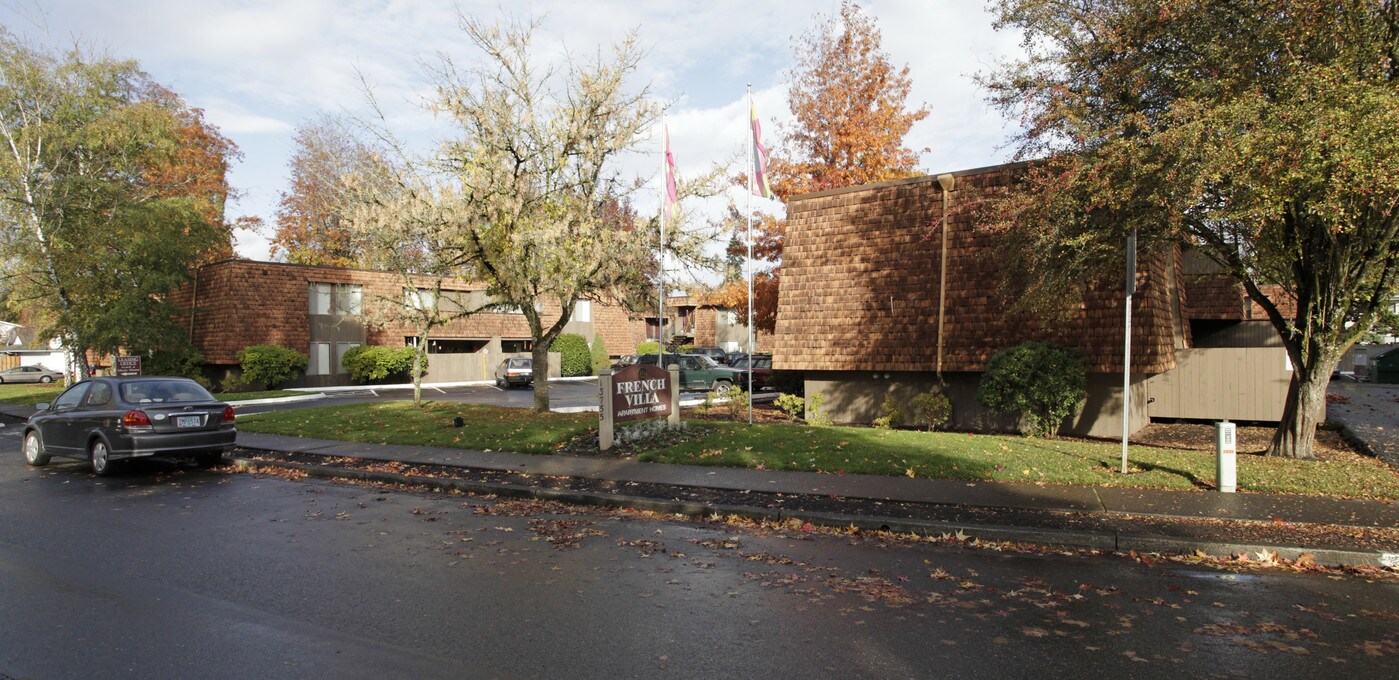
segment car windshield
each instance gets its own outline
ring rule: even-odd
[[[526,358],[513,358],[509,360],[509,368],[532,368],[532,359]]]
[[[145,380],[133,382],[125,382],[120,385],[120,392],[122,401],[135,404],[158,403],[176,403],[214,401],[214,397],[199,384],[187,380]]]
[[[696,355],[696,357],[704,368],[712,368],[720,366],[715,360],[708,356],[700,354],[702,355]]]
[[[740,358],[732,361],[731,367],[738,369],[744,369],[748,367],[749,361],[747,358]]]

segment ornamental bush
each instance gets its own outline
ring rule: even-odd
[[[639,355],[656,354],[659,352],[660,346],[658,342],[652,341],[648,341],[639,343],[635,349],[635,354]]]
[[[872,425],[879,429],[892,429],[902,424],[903,418],[903,412],[893,394],[886,396],[882,404],[881,409],[882,415],[873,421]]]
[[[417,349],[413,347],[392,348],[376,346],[361,345],[348,349],[342,357],[342,365],[354,383],[368,383],[410,379],[414,355]],[[424,361],[424,373],[427,365]]]
[[[308,368],[309,359],[306,355],[292,349],[270,344],[251,345],[239,352],[238,357],[242,370],[244,382],[260,382],[269,388],[275,388],[286,382],[294,379]]]
[[[935,388],[931,391],[915,396],[912,402],[914,421],[930,430],[934,430],[943,427],[950,421],[951,413],[951,402],[941,388]]]
[[[591,349],[591,363],[592,369],[591,374],[596,375],[603,369],[611,366],[611,361],[603,338],[600,334],[596,334]]]
[[[1027,342],[992,356],[977,392],[977,400],[992,411],[1020,416],[1026,435],[1053,437],[1067,417],[1072,415],[1086,396],[1086,360],[1081,350],[1043,342]]]
[[[791,417],[795,419],[799,419],[803,417],[806,405],[805,399],[799,394],[780,393],[774,402],[777,408]]]
[[[551,346],[549,351],[559,353],[561,376],[566,377],[587,376],[592,374],[592,365],[591,354],[586,339],[580,335],[569,333],[559,334]]]

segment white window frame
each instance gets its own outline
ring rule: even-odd
[[[309,360],[306,375],[330,375],[329,371],[331,364],[331,343],[327,342],[312,342],[310,345],[310,362]],[[323,350],[325,354],[324,358],[320,355]]]
[[[311,283],[309,287],[308,304],[310,315],[332,315],[333,295],[333,285],[326,283]]]
[[[591,323],[592,319],[592,312],[591,301],[585,300],[578,300],[575,304],[573,320],[582,323]]]
[[[337,293],[339,298],[347,303],[344,308],[336,311],[344,312],[344,315],[355,316],[360,316],[362,313],[362,286],[358,284],[343,284],[338,287]]]

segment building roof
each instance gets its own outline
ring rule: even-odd
[[[238,352],[251,344],[270,343],[305,351],[311,339],[308,318],[308,283],[350,284],[363,286],[366,305],[373,297],[400,298],[404,283],[396,274],[366,270],[230,259],[199,267],[194,280],[170,295],[170,302],[181,310],[195,309],[193,317],[186,315],[182,321],[190,329],[193,342],[209,364],[236,364]],[[530,338],[529,327],[521,315],[502,312],[481,312],[434,329],[433,338]],[[644,328],[630,320],[625,310],[615,305],[594,304],[592,312],[593,326],[611,352],[631,351],[644,337]],[[366,328],[366,343],[400,347],[406,338],[418,331],[405,321],[389,321]],[[448,291],[484,291],[484,283],[453,279],[443,286]],[[415,277],[415,286],[432,286],[432,279]],[[558,314],[558,304],[545,305],[544,314]]]
[[[776,368],[815,371],[933,371],[936,366],[941,237],[934,231],[942,217],[943,193],[934,175],[793,197],[788,205],[781,292],[773,346]],[[1090,372],[1121,372],[1124,310],[1120,279],[1087,293],[1081,309],[1071,310],[1064,321],[1045,322],[1033,317],[1006,315],[1007,301],[999,292],[1000,272],[991,255],[1001,246],[993,235],[976,230],[973,215],[953,213],[947,222],[949,240],[943,369],[949,372],[982,372],[993,354],[1028,340],[1045,340],[1078,347],[1086,352]],[[1132,371],[1157,374],[1174,367],[1174,348],[1188,343],[1188,325],[1181,322],[1180,262],[1175,250],[1139,255],[1138,290],[1134,298]],[[1011,186],[1023,163],[953,173],[957,181],[952,203],[964,205]]]

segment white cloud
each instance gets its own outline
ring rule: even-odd
[[[192,102],[190,103],[205,110],[207,120],[227,135],[264,134],[281,134],[290,132],[294,126],[285,121],[245,111],[239,104],[220,100],[206,102]]]
[[[178,91],[242,148],[246,156],[231,177],[246,195],[232,204],[231,211],[271,218],[284,183],[294,125],[324,113],[367,113],[358,74],[370,81],[394,131],[425,149],[449,128],[419,107],[431,90],[418,63],[444,52],[465,65],[477,57],[457,25],[457,5],[449,0],[132,0],[116,3],[87,0],[44,0],[53,45],[76,38],[138,61],[156,80]],[[490,20],[503,8],[521,18],[545,16],[535,43],[542,58],[589,57],[635,29],[648,52],[634,83],[650,83],[657,98],[675,102],[669,117],[673,147],[683,176],[705,173],[712,163],[741,158],[748,130],[744,86],[751,82],[769,146],[777,142],[778,122],[789,119],[784,78],[792,60],[792,38],[813,26],[813,12],[837,12],[840,0],[712,0],[703,3],[674,1],[640,4],[626,0],[534,0],[504,4],[496,0],[460,0],[461,12]],[[933,113],[909,133],[909,147],[930,149],[920,165],[931,173],[1004,162],[1010,152],[998,149],[1010,132],[998,113],[988,108],[971,76],[1020,51],[1018,35],[995,32],[980,4],[954,0],[867,0],[862,3],[883,33],[883,47],[895,64],[909,64],[913,86],[910,102],[930,104]],[[624,170],[647,179],[657,175],[657,143],[622,160]],[[26,15],[0,6],[0,21],[19,33],[39,35]],[[266,237],[240,234],[239,253],[265,257]],[[639,211],[656,207],[653,189],[634,196]]]

